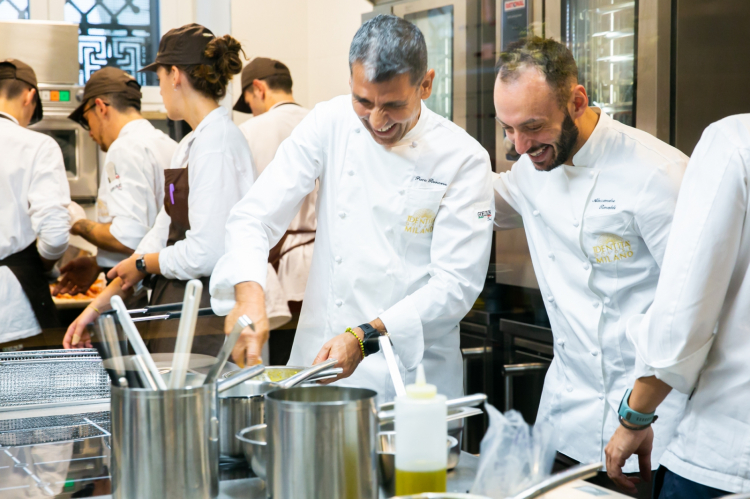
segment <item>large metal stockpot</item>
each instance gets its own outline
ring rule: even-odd
[[[266,396],[267,444],[268,461],[266,467],[267,498],[272,499],[327,499],[340,497],[350,499],[378,499],[376,442],[377,430],[376,392],[366,389],[332,386],[304,386],[269,392]]]

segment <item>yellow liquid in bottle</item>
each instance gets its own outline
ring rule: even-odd
[[[447,477],[446,469],[442,469],[433,471],[408,471],[396,469],[395,486],[395,491],[397,496],[423,493],[428,492],[446,492],[447,484]]]

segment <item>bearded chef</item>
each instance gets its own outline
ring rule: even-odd
[[[537,420],[551,422],[557,428],[560,467],[603,460],[605,444],[619,424],[617,410],[624,390],[634,382],[635,352],[625,335],[625,323],[631,316],[645,312],[653,302],[681,180],[688,160],[681,152],[648,134],[615,121],[600,108],[590,107],[585,88],[577,82],[578,70],[569,49],[556,41],[534,37],[515,44],[500,56],[494,97],[498,120],[521,157],[511,170],[498,175],[495,182],[498,229],[509,229],[524,226],[541,294],[544,298],[555,341],[553,361],[547,374]],[[665,402],[661,419],[656,423],[654,455],[659,458],[669,440],[684,407],[685,397],[676,393]],[[594,479],[604,487],[615,488],[604,472]],[[626,473],[638,472],[638,461],[632,458],[625,466]],[[650,497],[649,488],[643,483],[638,497]]]
[[[68,247],[70,225],[67,207],[70,202],[69,188],[61,150],[57,143],[49,136],[27,129],[27,125],[40,121],[43,115],[36,77],[31,67],[15,59],[0,61],[0,170],[0,198],[2,202],[0,217],[3,229],[0,233],[0,338],[0,349],[5,343],[36,335],[44,329],[61,326],[45,275]]]
[[[317,209],[318,223],[313,262],[289,364],[308,365],[332,358],[344,369],[340,384],[372,388],[387,400],[395,394],[383,354],[377,351],[379,335],[389,335],[407,383],[414,380],[418,364],[423,363],[428,379],[449,397],[462,394],[462,367],[458,323],[469,310],[482,289],[488,265],[492,228],[493,197],[488,153],[462,129],[429,110],[422,101],[430,96],[435,71],[428,69],[425,39],[417,27],[399,17],[380,15],[364,23],[354,37],[349,54],[352,93],[318,105],[291,134],[248,194],[234,207],[228,221],[226,253],[218,262],[211,279],[212,306],[217,313],[229,313],[224,327],[229,332],[239,314],[248,314],[256,323],[256,332],[246,329],[233,354],[236,360],[256,362],[268,335],[263,289],[269,249],[279,241],[304,199],[320,183]]]

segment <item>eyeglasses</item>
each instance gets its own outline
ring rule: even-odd
[[[87,108],[84,109],[81,116],[82,116],[81,126],[87,131],[90,131],[90,126],[87,118],[86,117],[86,113],[87,113],[96,107],[96,103],[93,103],[92,105]],[[102,103],[106,106],[110,106],[112,104],[105,102]]]

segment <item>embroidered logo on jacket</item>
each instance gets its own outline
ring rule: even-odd
[[[593,252],[597,263],[603,264],[610,263],[630,258],[634,256],[630,242],[614,234],[602,234],[597,238],[597,243],[593,248]]]
[[[491,210],[485,210],[483,211],[479,211],[478,214],[478,219],[486,219],[489,221],[491,220],[492,216]]]
[[[416,234],[432,233],[436,214],[432,210],[426,209],[421,209],[416,211],[415,211],[413,215],[407,217],[405,228],[405,232]]]
[[[116,188],[118,189],[122,189],[122,185],[119,174],[117,173],[115,165],[112,161],[106,164],[105,169],[107,176],[108,183],[110,184],[110,191]]]

